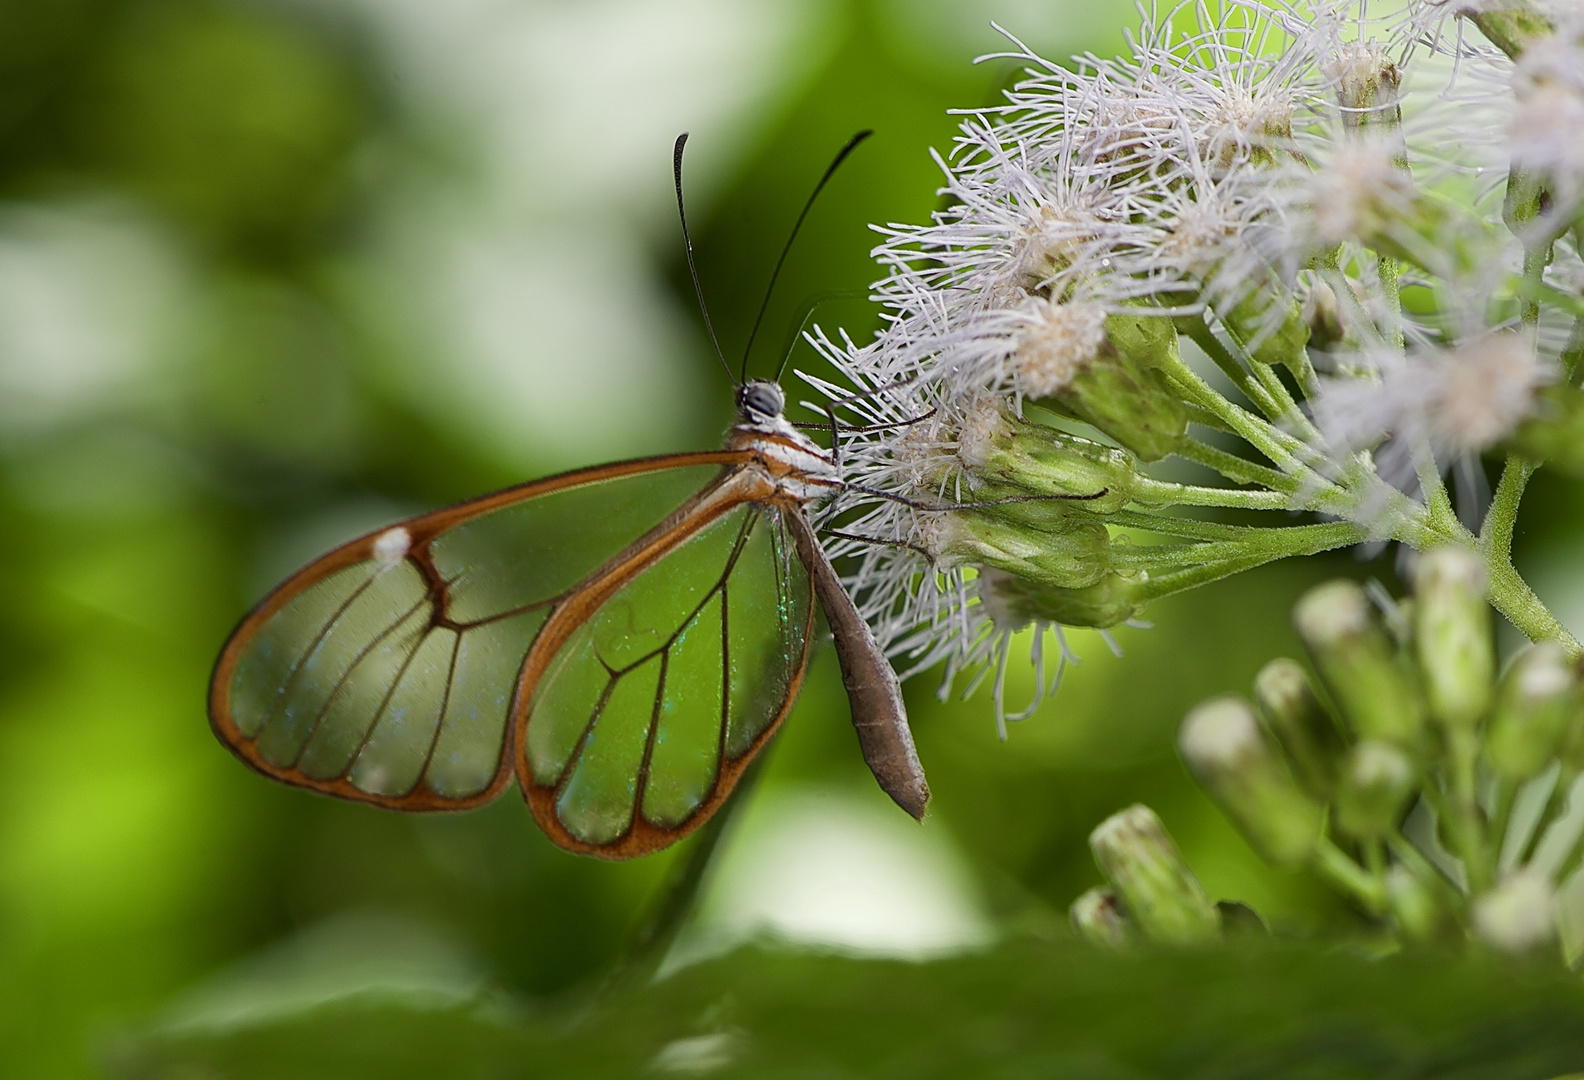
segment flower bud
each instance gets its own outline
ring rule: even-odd
[[[1337,345],[1345,342],[1347,329],[1338,299],[1330,285],[1323,281],[1316,281],[1309,293],[1303,306],[1303,315],[1308,327],[1310,347],[1321,350],[1328,350]]]
[[[1252,709],[1239,698],[1227,696],[1206,701],[1188,713],[1179,732],[1178,745],[1181,756],[1200,783],[1211,793],[1251,844],[1268,860],[1279,865],[1300,862],[1311,854],[1321,835],[1322,808],[1301,790],[1260,729]]]
[[[1415,606],[1413,611],[1419,666],[1430,716],[1446,725],[1472,727],[1490,707],[1496,670],[1490,611],[1486,599],[1483,567],[1477,555],[1462,547],[1442,546],[1421,553],[1414,567]]]
[[[1097,304],[1046,302],[1033,307],[1015,341],[1012,362],[1020,389],[1039,404],[1091,424],[1145,461],[1157,461],[1176,449],[1187,431],[1187,410],[1157,369],[1175,358],[1176,337],[1139,316],[1107,316]],[[1108,323],[1119,318],[1117,341],[1108,336]]]
[[[1158,461],[1173,452],[1180,444],[1187,430],[1187,409],[1159,373],[1152,368],[1139,366],[1111,350],[1076,374],[1064,389],[1040,403],[1092,425],[1146,462]]]
[[[1486,740],[1487,759],[1497,774],[1508,780],[1523,780],[1538,773],[1553,757],[1572,717],[1574,680],[1561,646],[1554,642],[1543,642],[1527,648],[1515,658],[1502,678]]]
[[[1396,829],[1405,814],[1418,786],[1415,765],[1404,752],[1392,744],[1375,740],[1365,740],[1355,745],[1349,752],[1340,775],[1335,802],[1337,824],[1346,833],[1360,840],[1377,839]]]
[[[1137,469],[1129,453],[1040,424],[1007,416],[996,405],[986,402],[971,410],[958,435],[958,457],[968,469],[975,499],[985,500],[1022,495],[1080,496],[1072,505],[1092,514],[1110,514],[1131,502],[1139,482]]]
[[[1134,314],[1135,308],[1107,316],[1105,323],[1106,338],[1119,355],[1142,368],[1172,368],[1181,362],[1177,331],[1172,318],[1156,314]]]
[[[1522,952],[1549,941],[1555,932],[1553,916],[1554,889],[1545,874],[1532,868],[1523,868],[1509,875],[1489,891],[1475,899],[1473,906],[1473,920],[1476,933],[1486,941],[1508,952]]]
[[[1401,71],[1374,43],[1355,43],[1340,45],[1324,65],[1324,73],[1332,81],[1341,111],[1344,128],[1354,132],[1401,130],[1399,94]]]
[[[1124,917],[1119,899],[1110,887],[1095,887],[1080,895],[1070,906],[1069,915],[1074,928],[1091,944],[1112,948],[1122,948],[1132,944],[1132,933]]]
[[[978,588],[981,599],[989,609],[1005,613],[1006,625],[1024,625],[1035,620],[1102,629],[1117,625],[1135,616],[1143,608],[1143,601],[1134,599],[1134,594],[1142,583],[1138,578],[1116,573],[1107,574],[1094,584],[1083,588],[1064,588],[1008,574],[986,566],[979,571]]]
[[[1285,755],[1298,781],[1307,792],[1323,802],[1329,801],[1336,779],[1336,760],[1342,755],[1343,743],[1335,723],[1315,694],[1303,666],[1290,659],[1278,658],[1267,663],[1256,676],[1254,684],[1255,694],[1268,728]]]
[[[1327,248],[1353,239],[1381,254],[1407,262],[1436,275],[1475,272],[1497,242],[1493,227],[1472,212],[1438,192],[1417,187],[1403,160],[1399,137],[1364,139],[1341,150],[1313,176],[1310,207],[1316,242]]]
[[[1040,524],[1010,522],[1005,516],[984,511],[957,511],[921,516],[915,530],[915,541],[943,566],[967,563],[987,565],[1020,578],[1063,588],[1082,588],[1094,584],[1111,570],[1109,531],[1093,516],[1076,514],[1049,503],[1027,503],[1027,513],[1040,519]]]
[[[1423,727],[1423,707],[1409,669],[1398,656],[1374,616],[1364,591],[1352,581],[1340,580],[1317,586],[1301,597],[1294,609],[1294,623],[1333,699],[1359,738],[1386,740],[1411,749],[1419,742]]]
[[[1450,939],[1458,933],[1458,927],[1447,889],[1436,882],[1426,881],[1399,863],[1388,868],[1385,875],[1385,887],[1388,907],[1404,936],[1412,941],[1425,942]]]
[[[1218,911],[1182,858],[1157,815],[1145,805],[1136,804],[1107,818],[1090,834],[1090,845],[1096,862],[1121,899],[1133,924],[1150,940],[1164,944],[1189,945],[1216,939],[1221,928]]]

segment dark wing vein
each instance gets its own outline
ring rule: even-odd
[[[287,678],[283,680],[270,710],[265,716],[259,727],[260,732],[274,719],[295,684],[305,663],[322,644],[326,638],[353,603],[372,585],[378,575],[372,574],[334,610],[321,628],[307,644],[300,655],[291,664]]]
[[[588,741],[604,710],[617,683],[618,677],[613,674],[608,680],[576,744],[556,782],[555,789],[559,794],[579,763]]]
[[[729,648],[725,641],[725,613],[727,583],[745,547],[749,536],[758,519],[758,511],[751,510],[745,517],[720,575],[703,597],[678,623],[677,627],[663,643],[618,671],[612,669],[600,658],[611,677],[592,716],[556,782],[555,791],[559,795],[580,762],[587,742],[614,687],[621,678],[660,655],[661,669],[650,719],[645,731],[645,747],[634,789],[634,813],[636,817],[647,787],[654,743],[658,732],[658,720],[664,699],[666,673],[672,647],[688,627],[718,594],[722,599],[723,637],[722,673],[723,697],[721,747],[724,751],[725,728],[729,710]],[[716,770],[718,776],[723,754],[717,756]]]
[[[413,641],[368,723],[359,739],[347,765],[338,776],[343,779],[347,778],[384,714],[407,672],[411,664],[432,631],[432,627],[413,632]]]
[[[431,599],[427,593],[417,601],[364,646],[356,655],[328,692],[305,733],[303,742],[290,767],[295,769],[319,728],[335,699],[367,656],[384,642],[388,636],[409,619],[424,604]],[[418,636],[420,645],[429,628],[413,631]],[[402,670],[407,666],[405,661]]]
[[[429,771],[445,723],[446,715],[455,678],[457,661],[463,634],[455,631],[448,665],[447,676],[439,705],[434,732],[430,740],[418,774],[420,784]]]
[[[657,680],[657,687],[649,721],[645,731],[645,744],[634,786],[633,816],[639,814],[647,787],[653,752],[658,733],[660,713],[663,705],[670,658],[669,647],[660,654],[660,668]]]

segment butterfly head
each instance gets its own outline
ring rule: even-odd
[[[780,418],[785,406],[784,393],[776,382],[762,379],[750,379],[739,385],[736,394],[736,406],[742,422],[754,425],[762,425]]]

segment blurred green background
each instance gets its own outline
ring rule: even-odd
[[[1118,50],[1132,10],[1122,2],[929,0],[5,0],[0,5],[0,514],[0,1075],[68,1078],[131,1070],[141,1032],[254,1030],[371,985],[465,1001],[480,989],[529,1012],[593,985],[643,916],[669,856],[616,866],[562,854],[542,838],[515,795],[473,814],[413,819],[276,787],[247,771],[212,739],[202,710],[210,663],[235,619],[280,577],[330,544],[397,517],[533,476],[620,456],[714,447],[729,416],[730,398],[694,311],[670,199],[670,141],[689,129],[689,195],[701,272],[727,352],[739,349],[785,230],[831,153],[858,127],[877,129],[814,210],[771,309],[753,367],[767,372],[801,304],[833,292],[816,317],[863,340],[878,324],[861,293],[873,277],[868,221],[922,221],[937,204],[939,175],[926,150],[950,145],[953,108],[990,103],[1016,73],[1009,61],[969,62],[997,46],[991,14],[1049,55]],[[1158,809],[1214,895],[1247,900],[1283,930],[1346,925],[1351,918],[1306,879],[1264,870],[1186,779],[1171,748],[1177,718],[1202,695],[1241,687],[1269,656],[1293,649],[1285,611],[1302,587],[1330,573],[1391,575],[1347,557],[1270,569],[1155,608],[1152,632],[1124,631],[1122,659],[1085,633],[1063,692],[999,744],[987,698],[940,705],[926,676],[907,690],[935,801],[921,830],[893,809],[861,765],[832,655],[824,652],[680,948],[696,957],[769,929],[789,940],[914,959],[1004,939],[1051,942],[1062,958],[1066,903],[1096,879],[1084,838],[1101,817],[1138,799]],[[1519,554],[1577,632],[1584,585],[1574,565],[1577,489],[1537,484]],[[163,1070],[150,1075],[246,1075],[221,1065]],[[292,1042],[270,1042],[288,1076]]]

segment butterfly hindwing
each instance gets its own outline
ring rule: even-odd
[[[743,455],[724,451],[627,462],[550,478],[422,516],[342,546],[293,576],[245,618],[221,654],[210,689],[210,716],[218,736],[243,760],[268,776],[321,792],[404,810],[456,809],[488,800],[510,780],[511,764],[507,731],[524,660],[551,614],[593,574],[649,534],[666,531]]]
[[[799,510],[741,501],[690,532],[651,566],[584,611],[576,594],[566,601],[576,628],[542,662],[530,657],[519,698],[524,710],[518,777],[541,826],[559,844],[572,850],[615,858],[642,854],[673,842],[707,820],[787,713],[799,687],[808,656],[813,600],[811,584],[782,518]]]

